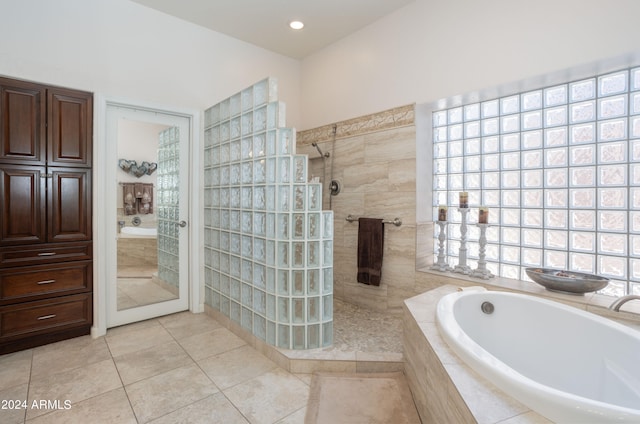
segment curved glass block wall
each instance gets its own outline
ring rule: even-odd
[[[277,81],[269,77],[205,110],[205,145],[204,149],[205,177],[204,209],[205,229],[205,302],[268,344],[287,349],[311,349],[331,345],[333,332],[333,212],[322,210],[322,185],[307,182],[307,155],[295,155],[295,130],[285,127],[285,105],[277,101]]]

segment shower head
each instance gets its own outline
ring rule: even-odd
[[[330,153],[329,152],[323,153],[322,151],[316,142],[314,142],[313,141],[312,146],[316,148],[321,157],[326,158],[330,157]]]

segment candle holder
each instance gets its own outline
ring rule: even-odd
[[[487,263],[485,259],[486,255],[486,244],[487,246],[486,229],[491,225],[484,223],[480,223],[475,225],[480,228],[479,249],[479,256],[478,267],[471,273],[471,277],[481,278],[486,280],[495,276],[487,269],[486,265]]]
[[[467,226],[466,221],[469,210],[468,206],[464,208],[458,208],[458,211],[462,214],[461,221],[461,225],[460,229],[461,235],[459,253],[459,257],[458,264],[454,267],[453,272],[468,275],[471,273],[471,268],[467,264],[467,250],[466,246],[467,236]]]
[[[439,237],[438,235],[439,247],[438,252],[437,261],[430,269],[439,271],[444,272],[449,271],[452,269],[445,260],[445,250],[446,230],[448,223],[447,221],[437,221],[437,223],[440,227]]]

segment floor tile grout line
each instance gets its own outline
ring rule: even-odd
[[[300,375],[280,366],[266,355],[258,350],[257,348],[244,340],[244,344],[225,351],[221,352],[196,360],[187,350],[182,344],[186,338],[205,334],[220,329],[230,330],[219,322],[214,318],[209,316],[214,327],[210,329],[201,331],[199,330],[193,334],[189,333],[185,337],[186,332],[179,329],[180,325],[175,326],[172,331],[168,329],[171,327],[171,321],[167,320],[161,320],[162,317],[152,319],[165,331],[169,334],[170,340],[177,344],[182,352],[190,359],[191,363],[190,365],[195,364],[201,372],[203,372],[209,381],[218,389],[221,394],[233,407],[236,411],[248,421],[250,421],[240,410],[237,405],[232,402],[227,396],[227,392],[240,384],[247,383],[253,379],[258,378],[276,369],[279,369],[295,377],[298,381],[302,382],[305,386],[310,387]],[[234,385],[224,389],[220,389],[202,367],[201,362],[241,348],[246,348],[247,346],[257,353],[274,363],[274,367],[248,379],[234,384]],[[120,371],[117,366],[112,351],[112,347],[105,336],[103,342],[107,348],[111,360],[118,373],[118,377],[120,381],[120,388],[123,388],[131,410],[139,423],[140,421],[136,415],[124,383]],[[35,350],[32,350],[29,372],[29,380],[27,384],[27,397],[33,388],[32,383],[35,360],[37,356]],[[175,410],[181,409],[214,395],[214,394],[204,397],[180,408]],[[306,406],[304,406],[279,419],[276,422],[298,412]],[[181,367],[174,367],[169,370],[165,370],[161,373],[155,375],[158,376]],[[23,422],[26,422],[27,411],[25,411]],[[93,399],[93,397],[87,399],[83,399],[82,402]],[[150,376],[139,381],[145,380],[155,376]],[[129,353],[139,352],[141,350],[137,350]],[[117,389],[113,389],[107,392],[108,393]],[[144,327],[139,330],[144,330]],[[174,411],[166,413],[168,414]],[[135,384],[136,382],[130,383]]]
[[[31,382],[33,371],[33,363],[35,354],[35,349],[30,349],[31,351],[31,357],[29,373],[29,378],[27,384],[27,390],[26,397],[25,401],[28,402],[29,400],[29,396],[31,389]],[[26,423],[28,408],[25,408],[25,410],[23,414],[23,423]]]
[[[126,396],[138,423],[140,423],[140,419],[136,413],[126,388],[129,386],[167,373],[186,366],[196,365],[205,376],[218,391],[218,393],[222,393],[222,391],[211,379],[207,373],[202,369],[198,363],[189,353],[175,336],[160,319],[157,319],[158,323],[169,335],[172,339],[192,362],[192,364],[186,365],[181,365],[162,372],[131,383],[125,386],[118,371]],[[160,416],[153,418],[155,420],[170,414],[187,407],[214,395],[215,393],[203,397],[169,412]],[[231,404],[237,409],[237,408],[232,402]],[[200,335],[205,333],[196,333]],[[139,350],[134,352],[139,352]]]
[[[121,389],[125,390],[120,375],[114,360],[107,342],[103,340],[105,344],[109,354],[109,358],[96,362],[94,362],[63,371],[66,372],[77,370],[84,367],[96,364],[96,363],[111,360],[121,382],[121,387],[120,387],[103,392],[82,400],[77,403],[81,403],[113,391]],[[28,384],[27,397],[27,402],[28,402],[32,384],[31,377],[33,366],[33,361],[35,357],[35,349],[32,349],[31,367],[30,372],[30,376]],[[52,410],[34,418],[38,418],[57,412],[56,410]],[[22,423],[26,423],[26,416],[29,408],[25,408],[25,417]],[[62,372],[59,372],[48,375],[47,377],[62,373]],[[126,396],[126,390],[125,393]]]
[[[287,415],[273,422],[275,423],[272,424],[276,424],[285,419],[292,416],[293,415],[306,408],[307,408],[308,404],[308,398],[307,400],[307,404],[306,404],[300,408],[299,408]],[[305,417],[306,415],[306,409],[305,411]]]
[[[227,350],[223,351],[204,357],[197,359],[193,358],[187,351],[186,353],[196,362],[203,361],[203,360],[212,358],[213,357],[222,355],[247,346],[251,346],[249,344],[245,343],[245,344],[238,346],[232,348]],[[178,344],[186,351],[186,350],[178,340]]]
[[[127,391],[119,369],[115,361],[115,357],[114,357],[108,342],[104,335],[105,343],[107,346],[108,351],[119,378],[121,385],[121,387],[124,393],[132,413],[135,418],[137,423],[140,423],[140,420],[139,420]]]
[[[225,391],[233,388],[241,384],[244,384],[254,379],[262,376],[266,374],[276,368],[281,368],[274,362],[259,352],[254,348],[248,344],[245,344],[211,356],[194,361],[198,367],[207,377],[219,390],[227,399],[232,404],[237,408],[235,404],[227,397]],[[210,359],[237,350],[248,347],[252,349],[270,361],[274,363],[274,367],[267,370],[246,380],[241,381],[223,389],[218,386],[209,375],[202,367],[199,361]],[[290,371],[282,370],[288,372]]]
[[[188,404],[179,407],[175,409],[157,417],[155,417],[150,420],[145,422],[146,423],[152,422],[154,421],[181,410],[193,405],[215,395],[221,392],[217,392],[217,393],[210,394],[196,400]],[[139,424],[140,422],[141,421],[136,418]]]
[[[191,356],[181,344],[179,340],[176,339],[177,342],[195,363],[202,372],[212,383],[219,391],[219,392],[248,423],[252,422],[227,395],[225,391],[233,388],[241,384],[244,384],[269,372],[276,368],[280,368],[277,363],[274,362],[256,349],[256,348],[245,342],[244,344],[225,351],[217,353],[207,357],[197,360]],[[247,346],[270,361],[274,363],[274,367],[248,379],[237,383],[229,387],[223,389],[219,387],[202,367],[199,361],[213,358],[242,348],[246,348]],[[216,328],[217,329],[221,328],[230,331],[220,324],[215,318],[210,318],[217,324],[221,326]],[[277,422],[287,417],[286,416],[281,418],[276,421]],[[291,374],[288,370],[283,370],[285,371]],[[187,406],[183,406],[181,409]]]
[[[163,324],[162,320],[158,319],[159,324],[163,327],[176,343],[191,360],[218,391],[217,393],[220,393],[233,407],[247,422],[250,422],[244,414],[239,410],[238,406],[231,401],[226,395],[223,390],[219,387],[205,371],[201,366],[198,361],[189,353],[171,331]],[[216,395],[214,394],[209,395],[190,403],[190,404],[181,406],[181,407],[153,419],[158,419],[194,404],[203,400],[207,398]],[[211,331],[205,331],[207,332],[198,333],[188,336],[190,337],[194,335],[203,334],[210,332]],[[213,357],[214,356],[219,356],[219,354],[215,354],[206,358],[202,358],[201,360]],[[221,353],[229,352],[239,348],[237,347]],[[219,324],[216,320],[212,318],[212,319],[218,326]],[[213,330],[220,328],[222,327],[217,327]],[[156,374],[158,375],[165,374],[164,373]],[[127,398],[130,400],[127,392]],[[178,367],[171,370],[173,370],[181,367]],[[125,394],[126,392],[126,385],[125,387]],[[144,381],[144,379],[138,381]],[[185,339],[186,337],[181,338]]]

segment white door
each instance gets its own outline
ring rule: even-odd
[[[107,153],[105,171],[108,188],[104,194],[110,199],[105,214],[108,232],[106,251],[110,253],[107,263],[106,281],[107,291],[106,319],[108,328],[189,309],[189,173],[190,117],[106,102],[106,133]]]

